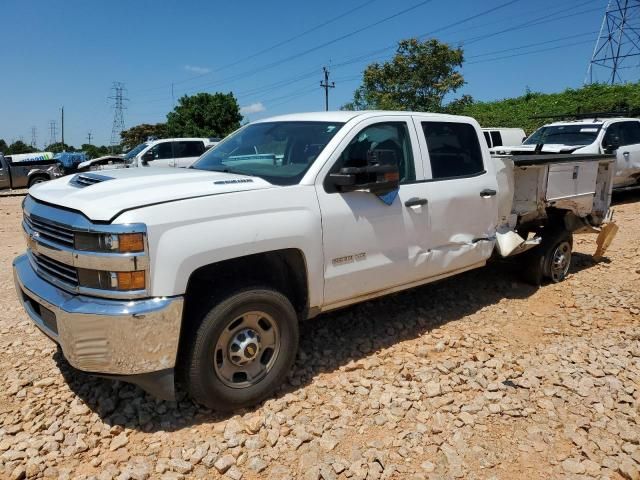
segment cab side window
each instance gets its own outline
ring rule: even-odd
[[[640,122],[634,121],[628,121],[626,122],[622,122],[619,124],[620,126],[622,141],[621,146],[640,144]]]
[[[369,159],[376,155],[394,156],[398,163],[400,176],[400,184],[410,183],[416,181],[415,167],[409,132],[406,122],[384,122],[368,126],[361,130],[345,149],[331,171],[335,172],[344,167],[363,167],[367,165]]]
[[[428,150],[433,180],[479,175],[484,172],[482,153],[475,128],[471,124],[451,122],[422,122],[422,127]]]
[[[150,151],[152,152],[153,158],[155,160],[169,159],[173,158],[172,142],[166,142],[155,145]]]
[[[203,141],[180,141],[178,142],[174,142],[174,158],[191,157],[199,157],[205,150]]]

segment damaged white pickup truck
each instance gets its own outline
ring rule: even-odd
[[[572,231],[603,231],[604,247],[615,229],[604,228],[610,204],[614,156],[601,155],[490,156],[479,125],[472,118],[423,113],[391,112],[327,112],[284,116],[258,121],[243,127],[207,153],[190,169],[123,169],[74,175],[33,187],[24,201],[24,229],[28,244],[27,252],[13,261],[18,296],[34,323],[59,345],[69,363],[82,371],[136,383],[161,398],[172,398],[176,378],[197,401],[220,410],[254,404],[272,393],[285,378],[296,357],[299,321],[333,309],[430,282],[485,265],[490,258],[520,254],[530,280],[559,282],[566,276],[571,262]]]

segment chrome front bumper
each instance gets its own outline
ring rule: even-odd
[[[21,255],[13,261],[15,283],[19,299],[36,326],[60,346],[66,359],[75,368],[91,373],[120,376],[145,374],[174,368],[177,355],[183,306],[183,297],[168,297],[134,300],[115,300],[71,294],[45,281],[35,273],[26,255]]]

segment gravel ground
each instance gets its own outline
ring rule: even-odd
[[[183,397],[177,402],[157,401],[134,386],[87,376],[70,368],[51,342],[33,327],[15,299],[10,260],[25,249],[19,226],[21,197],[0,198],[0,308],[0,478],[171,479],[184,478],[361,479],[488,478],[511,479],[554,478],[640,479],[640,195],[618,198],[616,217],[621,229],[604,262],[592,262],[595,236],[576,236],[576,254],[571,276],[564,283],[535,289],[519,282],[511,266],[496,265],[435,284],[350,308],[303,324],[299,358],[286,386],[275,396],[254,409],[225,417],[202,408]]]

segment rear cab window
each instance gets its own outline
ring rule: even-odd
[[[198,141],[195,140],[191,141],[179,141],[173,142],[174,158],[193,157],[200,157],[204,153],[205,149],[203,141]]]
[[[421,124],[429,155],[433,180],[443,180],[480,175],[485,172],[482,153],[476,130],[470,123],[426,121]]]

